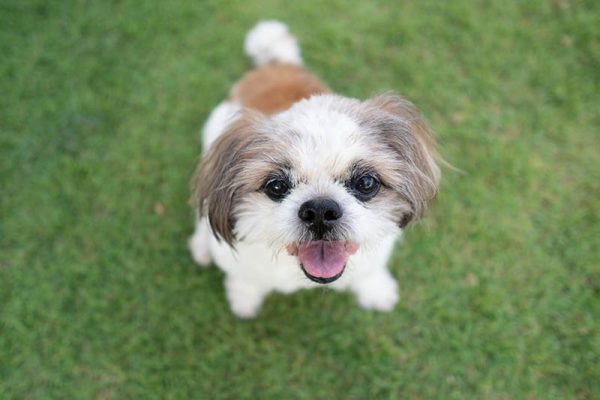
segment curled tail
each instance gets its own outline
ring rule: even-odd
[[[295,65],[302,65],[302,60],[299,47],[296,38],[290,34],[286,25],[278,21],[259,21],[246,35],[244,46],[245,53],[251,58],[256,66],[260,66],[272,62]]]

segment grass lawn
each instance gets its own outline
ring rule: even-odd
[[[219,399],[469,399],[599,399],[600,393],[600,2],[591,0],[365,2],[203,1],[72,1],[0,0],[0,398],[5,399]],[[199,129],[207,115],[250,64],[241,51],[244,33],[260,18],[281,18],[300,39],[306,64],[337,91],[360,99],[385,90],[399,90],[419,106],[437,133],[443,156],[465,173],[445,170],[441,193],[425,220],[410,229],[390,265],[402,288],[402,300],[392,314],[361,311],[351,295],[321,290],[270,296],[258,320],[241,323],[231,315],[222,290],[223,274],[216,268],[201,270],[194,265],[185,246],[192,229],[188,184],[200,149]]]

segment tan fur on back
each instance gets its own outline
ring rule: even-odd
[[[257,110],[264,114],[269,115],[285,110],[298,101],[316,94],[331,92],[319,79],[302,68],[297,66],[280,64],[268,64],[248,72],[242,78],[233,88],[230,94],[230,100],[237,102],[243,106]]]

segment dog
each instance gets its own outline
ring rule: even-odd
[[[192,201],[197,214],[195,232],[188,243],[194,260],[203,267],[213,262],[224,271],[226,296],[232,311],[238,318],[253,318],[258,314],[265,298],[271,292],[291,293],[300,289],[325,285],[336,290],[350,290],[356,295],[359,305],[366,309],[391,311],[399,299],[398,284],[386,267],[394,244],[408,225],[423,216],[428,204],[437,194],[440,178],[439,159],[433,135],[414,105],[399,95],[387,93],[363,101],[334,94],[323,82],[304,68],[297,40],[283,23],[276,21],[261,21],[246,34],[244,49],[257,67],[244,75],[232,88],[227,98],[212,111],[203,129],[203,153],[193,181]]]

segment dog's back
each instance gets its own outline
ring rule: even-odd
[[[308,98],[315,94],[321,94],[330,92],[326,85],[302,67],[302,61],[299,48],[296,40],[288,31],[285,25],[276,21],[265,21],[256,25],[246,36],[245,45],[246,54],[252,59],[257,68],[245,74],[232,89],[228,99],[245,107],[257,110],[267,115],[271,115],[289,108],[294,103],[302,99]]]

